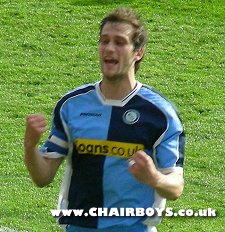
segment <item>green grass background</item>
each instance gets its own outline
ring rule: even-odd
[[[200,231],[210,231],[224,232],[224,201],[225,197],[224,178],[225,123],[225,80],[224,76],[225,46],[225,0],[158,0],[146,1],[142,0],[130,1],[94,0],[90,1],[72,0],[30,0],[26,1],[18,0],[0,0],[0,141],[1,145],[0,168],[0,226],[33,232],[61,231],[55,221],[50,214],[50,209],[55,209],[64,166],[61,167],[55,181],[47,187],[42,189],[36,188],[31,181],[23,163],[23,139],[25,118],[27,114],[38,112],[45,114],[49,119],[54,106],[58,99],[64,94],[79,85],[101,79],[98,60],[97,46],[99,22],[110,10],[118,6],[130,6],[139,12],[149,32],[149,42],[145,57],[138,72],[137,79],[159,90],[176,104],[185,125],[187,138],[185,166],[185,189],[181,198],[174,202],[168,202],[169,207],[189,209],[213,208],[217,210],[218,216],[214,218],[182,217],[165,218],[158,228],[159,231],[175,232]]]

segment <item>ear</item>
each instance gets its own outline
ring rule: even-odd
[[[145,51],[145,50],[144,46],[143,48],[141,48],[134,53],[136,53],[135,57],[135,61],[138,61],[142,59],[144,55]]]

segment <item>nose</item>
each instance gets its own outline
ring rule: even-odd
[[[115,49],[114,43],[112,42],[108,42],[105,46],[105,50],[110,51],[114,51]]]

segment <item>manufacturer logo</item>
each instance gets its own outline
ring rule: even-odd
[[[93,113],[84,112],[80,113],[80,116],[91,117],[100,117],[103,115],[100,113]]]
[[[131,109],[129,110],[128,110],[124,113],[123,117],[123,121],[127,124],[130,124],[128,125],[136,123],[139,119],[140,118],[140,114],[137,110]]]

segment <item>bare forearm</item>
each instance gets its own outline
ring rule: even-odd
[[[43,187],[51,182],[51,181],[46,178],[47,175],[45,170],[46,170],[45,166],[46,166],[44,158],[40,154],[37,147],[29,148],[24,147],[24,161],[28,171],[32,179],[37,186],[42,187]]]
[[[157,170],[154,164],[152,159],[143,151],[137,151],[133,156],[129,163],[128,162],[130,172],[132,173],[134,177],[138,179],[141,182],[156,190],[159,194],[161,196],[167,199],[174,200],[175,200],[182,194],[184,183],[182,174],[178,173],[179,172],[174,171],[168,174],[164,174]]]
[[[63,158],[59,158],[55,159],[46,158],[40,154],[37,145],[39,142],[41,136],[47,129],[47,120],[43,115],[39,114],[35,114],[31,115],[28,115],[26,119],[26,127],[24,139],[24,161],[27,168],[32,179],[38,187],[43,187],[51,183],[54,177],[59,166],[62,162]]]
[[[167,199],[171,200],[175,200],[178,198],[179,198],[183,191],[184,183],[183,177],[182,175],[175,172],[171,173],[166,175],[159,172],[158,175],[158,181],[157,181],[155,186],[154,187],[159,194],[161,196]]]
[[[30,175],[35,184],[40,187],[43,187],[49,184],[52,180],[47,163],[47,162],[44,157],[40,155],[40,152],[39,152],[37,147],[31,148],[26,148],[25,146],[24,151],[24,161]]]
[[[28,170],[31,177],[36,184],[41,187],[49,183],[46,173],[48,169],[46,167],[44,157],[41,156],[38,150],[37,145],[39,142],[41,136],[47,129],[47,121],[45,117],[43,115],[39,114],[31,114],[33,115],[28,115],[26,118],[26,127],[24,139],[24,158],[25,164]]]

